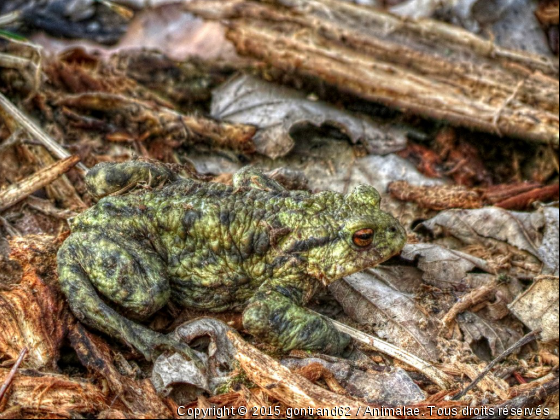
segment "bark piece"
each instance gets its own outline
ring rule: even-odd
[[[422,207],[434,210],[444,210],[454,208],[458,208],[469,209],[482,207],[482,200],[478,193],[463,186],[414,186],[405,181],[395,181],[390,184],[388,188],[392,196],[403,201],[413,201]]]
[[[118,129],[107,135],[110,141],[142,141],[152,137],[173,139],[190,143],[209,141],[213,146],[227,148],[246,153],[254,153],[254,145],[252,139],[256,129],[247,125],[223,123],[199,116],[184,115],[166,107],[160,106],[149,102],[120,95],[107,93],[85,93],[63,97],[56,104],[82,111],[103,112]]]
[[[132,377],[121,374],[114,365],[109,346],[102,339],[90,334],[81,324],[77,323],[69,330],[69,339],[80,360],[86,367],[106,380],[109,388],[112,392],[124,405],[134,418],[168,418],[172,417],[170,410],[157,394],[152,383],[149,379],[137,380]]]
[[[64,302],[54,287],[50,286],[41,274],[44,271],[54,272],[56,250],[53,244],[55,240],[51,237],[30,236],[25,238],[17,238],[11,242],[12,252],[10,256],[22,265],[23,273],[21,282],[10,290],[0,292],[0,354],[3,358],[15,360],[22,348],[26,347],[30,350],[23,364],[25,368],[44,369],[57,369],[56,364],[58,360],[60,347],[67,330],[68,313],[64,306]]]
[[[315,383],[321,376],[329,384],[328,376],[331,376],[344,387],[342,391],[350,393],[353,397],[362,398],[369,403],[376,403],[391,406],[410,405],[424,400],[426,396],[418,386],[412,380],[404,370],[398,368],[385,372],[365,372],[352,366],[344,360],[331,362],[318,358],[310,358],[306,359],[285,359],[281,361],[282,365],[293,370]]]
[[[558,65],[549,58],[524,52],[504,49],[467,31],[432,20],[405,20],[387,13],[337,0],[279,0],[265,3],[246,0],[198,0],[184,5],[188,10],[204,17],[216,19],[228,19],[228,37],[235,45],[239,53],[251,56],[285,72],[314,77],[360,97],[431,118],[447,120],[454,124],[500,135],[506,135],[559,146],[559,98]]]
[[[6,396],[7,400],[6,412],[14,407],[20,407],[27,415],[35,414],[42,418],[75,418],[76,413],[86,413],[93,414],[107,407],[110,403],[98,387],[86,381],[55,374],[44,374],[34,371],[19,371],[15,377]],[[9,373],[9,369],[0,368],[0,384]]]

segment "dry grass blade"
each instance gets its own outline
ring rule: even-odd
[[[516,350],[529,343],[533,341],[537,338],[541,331],[537,330],[530,333],[526,335],[521,339],[501,354],[496,358],[480,373],[476,379],[472,381],[469,385],[456,395],[453,398],[453,400],[459,400],[462,398],[482,380],[492,369],[495,365],[507,357],[511,354]]]
[[[22,200],[34,192],[48,185],[76,165],[80,159],[78,156],[71,156],[63,160],[57,162],[41,170],[19,182],[8,187],[0,191],[0,211],[5,210]]]
[[[28,350],[25,346],[21,351],[17,359],[10,372],[7,376],[0,390],[0,404],[2,400],[15,375],[20,365],[24,359],[28,351]]]
[[[26,116],[2,94],[0,92],[0,107],[20,126],[24,128],[47,148],[53,154],[60,159],[66,159],[70,157],[70,154],[31,120]],[[77,166],[84,175],[88,169],[82,164],[78,162]]]
[[[449,389],[453,384],[453,379],[427,362],[403,350],[380,339],[364,333],[339,322],[332,320],[335,326],[338,330],[347,334],[358,341],[372,347],[381,352],[397,359],[413,367],[425,375],[436,384],[443,389]]]

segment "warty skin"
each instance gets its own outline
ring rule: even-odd
[[[85,324],[128,343],[151,361],[162,350],[173,350],[193,358],[190,348],[170,334],[166,335],[152,331],[138,322],[154,314],[171,300],[183,307],[219,312],[228,310],[243,311],[243,326],[249,333],[285,351],[297,348],[339,355],[351,341],[347,335],[336,330],[331,321],[307,310],[304,306],[321,284],[327,285],[345,276],[379,264],[399,252],[405,244],[405,232],[395,218],[380,210],[380,196],[372,186],[360,186],[348,195],[328,191],[315,194],[303,191],[287,191],[279,184],[252,168],[245,168],[234,176],[233,187],[177,177],[162,164],[136,160],[124,163],[98,165],[89,172],[86,180],[93,196],[102,196],[143,183],[149,186],[121,196],[107,196],[71,222],[72,233],[60,249],[58,259],[60,284],[74,314]]]

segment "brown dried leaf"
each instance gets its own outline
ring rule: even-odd
[[[418,268],[423,271],[422,280],[427,283],[443,290],[452,289],[463,289],[466,287],[472,287],[468,274],[474,269],[478,269],[491,273],[491,269],[486,261],[466,253],[446,248],[436,244],[418,243],[416,244],[407,244],[404,248],[401,254],[402,258],[412,261],[418,258]]]
[[[433,218],[423,223],[421,225],[437,237],[452,238],[454,241],[449,241],[454,247],[458,247],[457,240],[465,246],[481,246],[494,253],[511,260],[511,268],[513,273],[539,273],[543,268],[540,261],[542,259],[539,250],[543,241],[542,228],[548,224],[542,210],[530,213],[512,212],[495,207],[486,207],[481,209],[467,210],[451,210],[443,211]]]
[[[482,315],[467,311],[458,315],[456,319],[464,335],[464,339],[470,346],[478,357],[483,360],[491,360],[497,357],[507,349],[514,344],[523,336],[522,332],[509,326],[506,322],[500,321],[494,321],[481,316]]]

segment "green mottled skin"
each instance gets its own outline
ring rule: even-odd
[[[72,233],[60,249],[58,256],[60,283],[73,311],[80,320],[95,328],[130,344],[151,360],[159,350],[172,349],[191,357],[190,349],[170,336],[157,333],[132,320],[146,318],[165,306],[170,299],[184,307],[215,311],[242,310],[244,327],[255,336],[284,350],[298,348],[338,354],[349,344],[349,337],[337,331],[329,320],[312,313],[303,307],[322,283],[326,284],[384,261],[401,250],[405,242],[405,233],[397,221],[379,208],[379,195],[373,187],[361,186],[346,196],[333,192],[311,193],[300,191],[287,191],[274,181],[251,169],[242,170],[234,176],[234,187],[176,178],[160,164],[133,161],[128,163],[97,165],[88,175],[87,182],[94,195],[101,196],[124,189],[143,180],[154,188],[141,189],[127,195],[106,197],[72,221]],[[364,248],[357,247],[351,239],[355,231],[372,227],[375,236],[371,245]],[[169,183],[160,185],[167,178]]]

